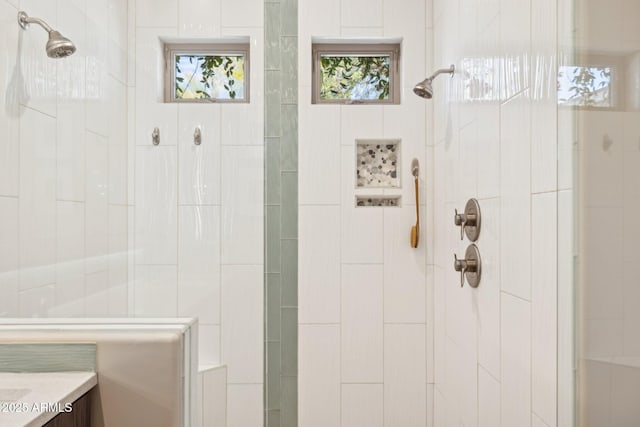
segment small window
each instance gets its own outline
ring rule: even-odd
[[[165,88],[165,102],[249,102],[249,44],[165,44],[166,77]]]
[[[612,67],[608,66],[560,66],[558,80],[558,104],[571,106],[601,108],[612,108],[614,105],[614,99],[612,87]]]
[[[625,64],[623,56],[609,55],[589,55],[585,54],[580,56],[577,64],[559,66],[558,73],[558,105],[569,107],[577,107],[581,109],[608,110],[620,110],[625,108],[625,101],[622,92],[621,83],[625,78],[624,72]]]
[[[352,104],[369,103],[400,104],[399,59],[401,46],[397,43],[393,44],[313,44],[312,52],[313,60],[313,84],[312,103],[340,103]]]

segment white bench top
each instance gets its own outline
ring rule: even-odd
[[[65,409],[65,405],[72,403],[94,387],[97,383],[97,375],[92,372],[65,372],[43,373],[0,373],[0,427],[39,427],[52,419]]]

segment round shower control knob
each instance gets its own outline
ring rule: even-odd
[[[454,222],[456,226],[460,226],[461,240],[463,239],[465,234],[469,239],[470,241],[474,242],[478,239],[480,231],[481,219],[480,209],[478,201],[473,198],[466,203],[464,213],[459,213],[456,208],[455,211]]]
[[[475,244],[472,244],[467,247],[465,254],[465,259],[458,259],[456,254],[454,254],[454,267],[455,271],[460,272],[460,279],[461,287],[463,287],[465,278],[471,287],[475,288],[479,286],[481,275],[481,260],[478,248]]]

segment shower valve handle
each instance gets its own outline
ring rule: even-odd
[[[454,252],[454,267],[455,271],[460,272],[460,283],[462,288],[464,285],[464,276],[466,271],[468,267],[468,262],[464,259],[458,259],[456,254]]]
[[[478,238],[480,230],[480,226],[481,220],[479,202],[473,198],[468,200],[465,206],[464,212],[460,213],[456,208],[455,210],[454,223],[461,228],[460,232],[461,240],[463,240],[465,233],[471,242],[475,242]]]
[[[467,214],[463,213],[459,213],[455,208],[455,215],[454,219],[455,225],[460,227],[461,239],[462,241],[464,237],[465,228],[468,226],[475,226],[477,218],[475,214],[471,213]]]
[[[474,288],[478,287],[481,276],[481,258],[477,247],[474,243],[467,247],[465,254],[465,259],[458,259],[456,254],[454,252],[454,267],[455,271],[460,272],[460,282],[462,288],[466,277],[470,286]]]
[[[464,214],[460,214],[456,207],[455,212],[455,214],[454,219],[455,225],[460,227],[461,239],[462,240],[463,240],[464,234],[464,229],[466,221],[466,218]]]

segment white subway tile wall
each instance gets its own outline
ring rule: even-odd
[[[202,399],[202,416],[203,426],[226,426],[227,400],[227,371],[226,367],[217,367],[219,368],[208,369],[200,372],[199,376],[201,383],[202,390],[200,395]]]
[[[127,315],[127,269],[126,261],[127,210],[127,107],[126,103],[127,83],[126,72],[127,2],[123,0],[45,2],[31,1],[0,1],[0,95],[5,106],[0,113],[0,182],[0,208],[2,212],[0,288],[3,294],[0,315],[12,317],[99,317]],[[44,48],[45,39],[39,28],[33,27],[28,31],[21,31],[15,22],[19,6],[31,15],[42,18],[72,40],[79,49],[74,55],[61,61],[47,58]]]
[[[558,301],[556,281],[557,277],[558,250],[556,241],[544,239],[532,239],[532,284],[531,312],[532,332],[532,409],[535,414],[555,427],[555,422],[557,406],[557,394],[556,387],[558,370],[557,366],[558,354]],[[532,195],[532,235],[539,235],[543,236],[556,234],[559,216],[548,213],[558,211],[558,195],[553,192]]]
[[[263,384],[227,384],[227,407],[226,411],[227,423],[227,427],[262,426],[264,417],[263,408]]]
[[[341,425],[356,427],[383,427],[383,395],[384,393],[382,384],[342,384],[341,395],[341,406],[343,409],[341,413]]]
[[[56,253],[56,303],[55,312],[61,317],[72,317],[83,316],[85,312],[85,307],[82,300],[79,296],[84,294],[85,288],[85,265],[82,261],[85,251],[85,207],[83,202],[75,202],[57,201],[57,229],[58,233]]]
[[[339,351],[341,340],[341,331],[339,323],[313,324],[299,324],[299,348],[298,397],[299,425],[309,427],[340,426],[341,418],[341,356]],[[305,241],[301,237],[301,242]]]
[[[382,265],[346,265],[342,265],[341,325],[341,376],[344,383],[381,383],[383,378],[383,345],[384,341],[383,318],[383,278]],[[367,304],[362,304],[363,300],[367,300]]]
[[[316,386],[341,383],[342,399],[321,405],[325,423],[339,416],[343,426],[378,422],[366,408],[376,399],[374,386],[383,385],[383,425],[478,425],[557,426],[556,378],[552,356],[556,355],[557,307],[556,243],[572,233],[569,226],[559,230],[556,223],[558,188],[572,188],[567,166],[573,154],[570,141],[558,151],[558,137],[572,141],[570,129],[560,128],[555,97],[556,30],[561,1],[550,0],[532,9],[529,1],[465,0],[456,3],[444,0],[368,2],[364,10],[359,0],[337,0],[321,3],[302,0],[299,7],[300,177],[300,331],[339,327],[340,340],[325,342],[341,354],[339,377],[304,371],[315,365],[300,364],[300,426],[311,426],[319,408]],[[402,37],[402,103],[397,106],[310,106],[310,49],[312,36],[345,37],[372,36]],[[355,138],[401,138],[402,208],[354,209],[353,172]],[[479,199],[484,219],[479,245],[483,261],[483,278],[479,289],[459,288],[459,276],[450,265],[454,253],[462,255],[469,241],[461,241],[452,217],[472,197]],[[408,232],[415,219],[413,187],[408,165],[414,157],[421,161],[422,242],[417,250],[409,249]],[[434,82],[435,97],[428,101],[413,96],[412,86],[435,70],[454,64],[458,72],[451,78],[441,77]],[[379,322],[383,324],[383,380],[373,377],[379,338]],[[400,360],[397,365],[412,371],[412,378],[393,370],[405,341],[410,343],[411,360]],[[381,279],[383,291],[383,313],[381,321],[375,311]],[[305,356],[315,344],[301,337],[299,351]],[[353,397],[356,384],[367,383],[362,396]],[[312,265],[312,253],[330,257]],[[355,327],[365,336],[349,340]],[[324,311],[315,308],[321,295]],[[416,390],[404,399],[401,390]],[[358,353],[361,364],[352,362]],[[480,83],[469,80],[479,75]]]
[[[426,336],[424,324],[399,324],[387,323],[384,327],[384,375],[383,379],[384,397],[384,427],[391,427],[399,424],[408,427],[420,427],[425,425],[427,416],[426,409]]]
[[[3,316],[12,317],[18,317],[19,275],[19,255],[16,249],[19,243],[19,233],[17,225],[19,220],[19,207],[17,198],[7,197],[0,197],[0,215],[7,220],[0,222],[0,232],[3,237],[0,241],[0,287],[6,295],[0,304],[0,312]]]
[[[199,316],[200,323],[200,362],[229,365],[228,425],[258,426],[262,421],[263,229],[263,74],[263,1],[109,0],[52,2],[0,0],[0,95],[6,108],[0,111],[0,279],[0,316],[15,317]],[[160,37],[196,37],[249,36],[252,56],[251,82],[252,102],[241,106],[189,105],[163,103],[163,57]],[[78,51],[64,60],[52,60],[45,55],[43,33],[36,27],[22,33],[15,21],[19,7],[49,23],[75,42]],[[160,146],[151,146],[151,133],[156,126],[160,131]],[[192,140],[196,126],[202,130],[202,145],[196,147]]]
[[[413,85],[427,76],[427,41],[432,5],[431,0],[391,1],[334,0],[326,2],[298,0],[299,182],[299,346],[299,426],[425,426],[429,417],[427,399],[427,355],[433,347],[427,343],[429,329],[427,311],[427,280],[432,231],[428,225],[427,204],[427,177],[434,174],[427,165],[427,103],[412,94]],[[347,105],[311,105],[311,37],[402,37],[401,104],[390,106]],[[364,142],[368,139],[399,140],[398,179],[401,189],[356,189],[356,139]],[[414,189],[410,166],[413,157],[420,161],[420,204],[422,231],[418,249],[410,249],[409,230],[416,222]],[[400,207],[355,207],[355,195],[402,195]]]
[[[299,324],[339,324],[341,315],[341,288],[340,283],[341,273],[340,250],[340,206],[311,205],[307,206],[301,205],[299,211],[299,320]],[[301,126],[301,137],[303,131]]]
[[[263,0],[227,1],[129,0],[129,48],[132,52],[129,69],[129,96],[130,114],[129,169],[136,177],[128,197],[134,207],[135,224],[129,230],[134,252],[132,263],[135,267],[133,314],[147,316],[151,311],[163,316],[199,317],[199,362],[206,365],[227,365],[225,416],[227,426],[258,427],[263,421],[263,195],[264,191],[263,140],[264,131]],[[216,38],[247,35],[251,48],[251,103],[238,105],[179,105],[163,103],[164,65],[161,38]],[[156,126],[160,132],[160,145],[152,146],[151,133]],[[201,129],[202,143],[196,147],[193,136],[197,127]],[[220,420],[221,414],[209,410],[207,418]]]
[[[501,411],[500,382],[480,366],[478,370],[478,427],[488,427],[501,425]]]
[[[228,366],[228,383],[233,384],[261,384],[263,379],[263,365],[262,361],[263,343],[262,337],[263,331],[263,284],[262,279],[263,273],[262,266],[232,265],[223,265],[222,270],[221,325],[221,341],[222,359]]]
[[[571,133],[559,125],[557,106],[541,88],[556,80],[542,64],[553,64],[557,53],[558,0],[531,7],[530,0],[375,0],[299,0],[299,64],[299,373],[299,426],[489,425],[556,426],[555,348],[557,281],[554,251],[558,230],[556,220],[557,190],[571,188],[570,167],[555,167],[571,161],[572,144],[558,148],[558,136]],[[2,316],[200,316],[200,361],[228,365],[227,426],[253,427],[262,424],[264,104],[263,1],[112,0],[55,2],[0,0],[0,82],[0,96],[8,102],[0,114],[0,281]],[[403,37],[402,104],[395,106],[311,106],[311,36],[353,37],[368,36]],[[212,37],[249,35],[252,52],[251,104],[177,106],[162,103],[163,65],[160,37]],[[619,113],[585,113],[582,153],[589,169],[586,226],[610,221],[612,231],[598,236],[589,257],[601,257],[598,247],[625,247],[621,230],[632,222],[635,207],[623,205],[636,189],[622,184],[635,181],[636,121]],[[606,295],[589,288],[601,304],[587,307],[587,327],[594,337],[587,344],[592,355],[634,353],[640,346],[623,328],[638,322],[626,303],[637,291],[626,286],[634,260],[627,258],[591,272],[616,278]],[[401,208],[355,208],[355,138],[401,138]],[[485,219],[479,245],[484,262],[484,277],[479,289],[461,288],[451,266],[451,254],[465,251],[450,217],[471,197],[479,198]],[[18,6],[58,27],[79,46],[76,55],[55,63],[44,55],[42,35],[35,31],[19,33],[15,20]],[[422,231],[419,249],[409,249],[409,229],[415,220],[410,161],[420,159]],[[412,86],[434,70],[453,63],[461,73],[436,80],[434,100],[426,101],[412,95]],[[466,89],[465,69],[471,58],[482,58],[483,98]],[[621,23],[628,40],[634,39],[632,20],[605,6],[599,12]],[[602,151],[603,135],[626,142]],[[203,130],[203,144],[195,148],[191,138],[197,125]],[[161,145],[151,146],[151,131],[160,128]],[[612,36],[595,28],[603,44]],[[614,325],[619,335],[606,333]]]
[[[557,244],[572,233],[570,227],[557,228],[559,171],[565,174],[572,169],[566,166],[572,155],[569,142],[564,165],[558,167],[559,138],[570,139],[570,133],[560,130],[555,95],[558,14],[562,0],[551,0],[534,4],[528,0],[508,1],[489,0],[452,2],[434,0],[434,68],[455,64],[458,71],[451,80],[442,79],[436,82],[433,103],[432,129],[427,137],[433,137],[435,177],[434,203],[428,213],[435,217],[435,296],[430,306],[434,311],[435,425],[520,426],[556,426],[558,413],[556,364],[558,319],[556,313],[558,301]],[[482,231],[478,243],[483,262],[483,276],[479,289],[459,288],[459,276],[452,270],[450,258],[455,251],[460,256],[468,243],[451,234],[453,209],[461,209],[470,197],[479,198],[483,219]],[[471,84],[471,76],[476,76],[482,81]],[[567,177],[564,185],[571,187],[571,179]]]
[[[502,424],[509,425],[529,425],[531,421],[532,398],[531,369],[532,362],[531,349],[532,345],[531,322],[531,303],[527,301],[503,292],[501,298],[501,390],[501,416]]]

